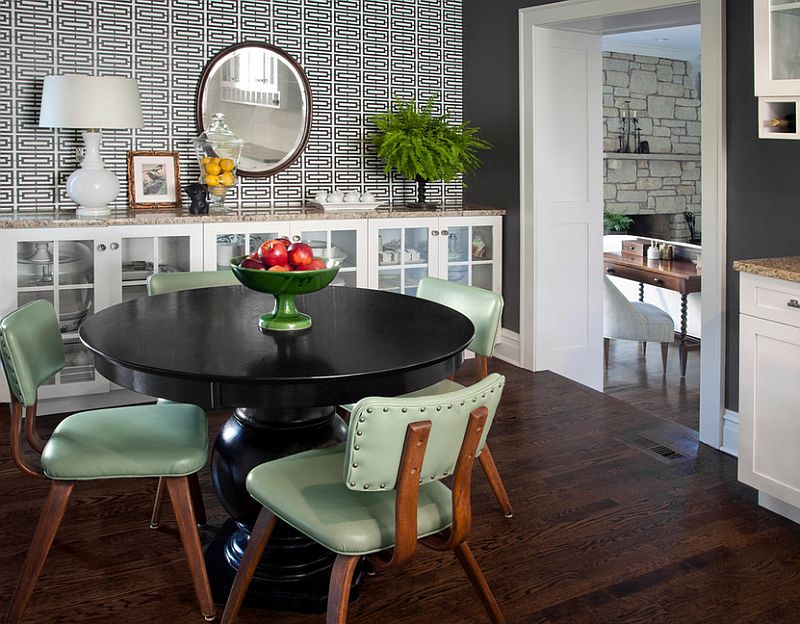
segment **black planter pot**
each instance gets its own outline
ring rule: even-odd
[[[419,175],[417,175],[415,179],[417,183],[417,196],[418,194],[417,202],[407,204],[407,208],[414,210],[435,210],[439,208],[437,204],[426,201],[426,185],[428,181]]]

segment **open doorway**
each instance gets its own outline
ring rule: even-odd
[[[701,321],[703,348],[700,352],[700,440],[716,448],[723,447],[723,343],[725,175],[724,51],[724,0],[701,0],[688,4],[683,0],[642,0],[635,5],[617,0],[568,1],[520,10],[521,174],[521,311],[520,350],[523,366],[536,370],[549,369],[597,389],[603,389],[603,333],[602,310],[604,262],[602,246],[603,164],[602,35],[701,23],[701,98],[705,124],[701,124],[700,159],[703,181],[701,192],[702,266]]]
[[[699,23],[602,35],[603,95],[603,151],[604,267],[607,279],[604,295],[604,392],[656,416],[699,430],[700,389],[702,212],[701,181],[701,31]]]

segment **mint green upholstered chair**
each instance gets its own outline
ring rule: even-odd
[[[147,281],[148,295],[156,295],[193,289],[237,285],[241,285],[231,270],[225,271],[169,272],[151,274]],[[165,489],[164,479],[159,478],[150,521],[150,528],[155,529],[159,527]],[[195,509],[197,522],[201,526],[206,525],[206,516],[198,481],[195,476],[190,483]],[[170,404],[173,402],[163,399],[158,399],[158,405]]]
[[[98,479],[156,477],[163,478],[171,499],[202,613],[207,620],[214,620],[214,608],[197,529],[189,481],[206,463],[208,451],[207,417],[199,407],[184,404],[152,405],[102,409],[72,414],[59,423],[46,443],[36,433],[37,394],[39,386],[65,367],[65,358],[58,320],[52,304],[44,300],[37,300],[24,305],[0,320],[0,355],[11,393],[11,453],[14,462],[25,475],[50,480],[50,490],[38,523],[5,619],[5,624],[14,624],[20,621],[63,517],[69,497],[77,481]],[[23,452],[23,410],[25,437],[32,448],[40,454],[40,467],[32,464]]]
[[[480,380],[488,376],[488,362],[493,353],[504,304],[501,294],[476,287],[425,276],[418,284],[417,297],[436,302],[459,311],[471,320],[476,330],[468,348],[475,353],[476,380]],[[513,509],[498,470],[488,446],[485,446],[478,459],[505,517],[513,517]],[[433,385],[402,396],[413,396],[434,395],[458,390],[464,387],[451,379],[447,379]],[[351,410],[353,406],[342,406],[346,412]]]
[[[376,572],[410,562],[418,542],[435,550],[453,550],[494,624],[505,620],[466,541],[471,527],[470,482],[474,458],[483,446],[501,396],[505,378],[494,373],[470,387],[434,396],[361,399],[353,408],[346,441],[337,446],[300,453],[262,464],[251,471],[245,482],[250,495],[264,507],[258,517],[235,580],[221,622],[227,624],[234,621],[262,553],[279,518],[337,554],[328,591],[327,624],[345,624],[353,572],[362,558]],[[452,492],[440,479],[453,475]]]

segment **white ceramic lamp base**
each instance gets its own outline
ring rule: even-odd
[[[69,176],[66,187],[68,196],[79,205],[75,215],[85,217],[95,217],[108,216],[112,213],[108,206],[116,197],[119,190],[119,183],[116,175],[105,168],[100,153],[101,132],[86,131],[82,133],[85,144],[85,156],[78,169]]]

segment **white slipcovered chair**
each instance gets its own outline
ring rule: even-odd
[[[642,342],[646,354],[646,342],[661,342],[661,348],[663,372],[666,373],[668,349],[674,338],[675,327],[673,319],[668,313],[654,305],[638,301],[630,302],[608,277],[604,277],[604,362],[607,369],[610,339],[620,339]]]

